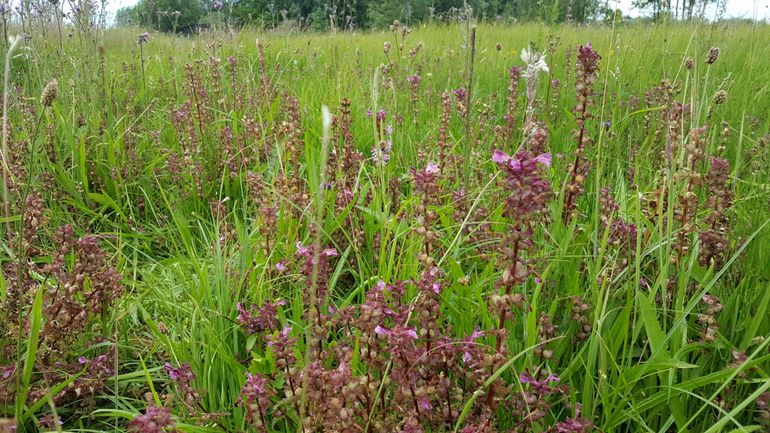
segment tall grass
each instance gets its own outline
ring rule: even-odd
[[[47,208],[27,254],[28,272],[14,272],[14,238],[2,238],[0,294],[5,314],[13,289],[20,292],[21,336],[15,317],[3,324],[0,365],[21,375],[22,392],[12,381],[0,382],[0,414],[17,417],[20,430],[121,431],[149,405],[169,408],[181,432],[246,431],[250,428],[241,395],[247,373],[271,375],[276,361],[259,336],[244,332],[237,319],[241,308],[284,299],[275,317],[297,337],[297,357],[308,365],[315,347],[359,346],[338,330],[317,341],[314,314],[321,247],[334,247],[339,255],[330,261],[328,306],[336,310],[363,303],[378,283],[418,280],[433,264],[441,270],[440,313],[448,336],[457,338],[507,325],[507,337],[484,336],[478,343],[488,348],[504,337],[506,356],[462,402],[445,429],[459,431],[472,420],[498,380],[511,386],[507,402],[526,389],[519,374],[553,371],[569,389],[547,415],[548,423],[528,425],[529,431],[550,431],[547,426],[579,414],[600,431],[761,431],[768,428],[765,394],[770,388],[770,273],[767,268],[769,205],[770,62],[763,41],[770,40],[769,26],[715,24],[596,27],[479,24],[469,36],[467,26],[424,26],[396,38],[389,32],[318,34],[208,34],[190,39],[152,34],[146,44],[135,43],[140,30],[114,29],[99,40],[78,37],[64,42],[60,57],[58,40],[37,39],[12,64],[8,141],[18,151],[3,152],[11,170],[25,170],[33,180],[27,185],[12,183],[3,223],[20,228],[26,221],[24,189],[40,194]],[[535,117],[547,129],[552,165],[543,172],[554,190],[543,219],[533,230],[532,275],[515,289],[526,301],[502,322],[489,301],[504,270],[504,239],[516,223],[504,215],[503,173],[491,159],[494,148],[512,155],[526,139],[524,102],[519,101],[513,138],[501,139],[509,72],[524,47],[546,52],[550,72],[539,79]],[[58,256],[54,228],[71,223],[77,235],[96,234],[109,262],[122,276],[123,294],[88,320],[64,351],[47,347],[56,317],[45,317],[56,280],[43,269]],[[576,47],[588,43],[602,56],[587,130],[593,139],[584,156],[590,167],[574,218],[561,218],[573,160]],[[703,244],[697,235],[709,213],[707,180],[711,155],[730,160],[728,186],[736,200],[726,212],[730,228],[721,263],[700,263]],[[414,189],[415,173],[438,160],[442,92],[469,85],[465,114],[451,95],[446,146],[456,160],[441,181],[440,201],[429,204]],[[350,99],[353,146],[367,158],[345,177],[335,172],[344,153],[338,123],[324,131],[320,109],[328,105],[339,122],[341,99]],[[304,399],[296,410],[273,395],[275,419],[267,431],[300,431],[308,411]],[[58,79],[59,93],[37,136],[34,99],[52,78]],[[697,205],[688,223],[678,203],[693,172],[701,173],[693,189]],[[314,250],[313,279],[304,280],[295,248],[298,241]],[[635,226],[637,235],[627,248],[613,240],[613,218]],[[690,166],[690,131],[709,124],[699,159]],[[673,127],[664,116],[676,100],[689,105],[690,115]],[[171,368],[188,365],[195,377],[189,390],[168,377]],[[380,166],[371,160],[372,148],[392,139],[389,163]],[[108,378],[94,372],[98,355],[111,353]],[[515,415],[498,410],[500,432],[517,424]],[[618,207],[608,215],[601,189],[610,188]],[[344,182],[356,191],[356,200],[339,204]],[[406,77],[421,75],[415,103]],[[419,229],[427,217],[436,238],[429,242]],[[710,47],[722,48],[716,64],[704,63]],[[363,428],[382,432],[372,411]],[[423,296],[410,286],[405,296],[414,305]],[[67,270],[76,265],[75,251],[62,256]],[[53,415],[64,423],[46,427],[40,422]],[[552,336],[545,331],[542,316],[557,327]],[[674,87],[648,94],[665,79]],[[269,222],[265,211],[275,205],[278,219]],[[713,103],[719,89],[728,95],[723,103]],[[376,395],[389,399],[384,379]],[[404,44],[384,54],[383,43]],[[467,193],[462,207],[451,192]],[[23,149],[43,149],[27,160]],[[387,114],[382,124],[375,119],[380,108]],[[674,135],[675,148],[667,150],[666,140]],[[17,360],[16,343],[26,350]],[[229,57],[237,64],[231,77]]]

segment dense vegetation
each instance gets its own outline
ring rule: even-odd
[[[118,30],[33,33],[31,41],[11,37],[4,135],[0,302],[0,412],[0,431],[24,431],[517,432],[762,431],[770,426],[770,303],[769,234],[770,59],[765,55],[769,26],[679,25],[612,27],[465,24],[408,28],[398,24],[382,32],[315,35],[214,31],[192,38]]]

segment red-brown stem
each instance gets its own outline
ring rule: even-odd
[[[411,395],[412,395],[414,407],[418,418],[418,422],[421,416],[417,399],[416,392],[413,385],[411,384],[410,383],[409,387]],[[401,352],[400,356],[401,360],[406,368],[407,372],[410,368],[409,364],[406,360]]]
[[[286,362],[285,369],[287,378],[292,391],[292,399],[294,403],[295,409],[298,415],[301,413],[299,405],[296,399],[296,388],[293,383],[290,372],[288,362]],[[303,433],[305,432],[305,429],[303,423],[300,426]],[[302,419],[298,422],[302,423]],[[288,361],[285,358],[284,361]],[[304,389],[303,392],[307,392]]]
[[[513,252],[514,263],[513,264],[515,275],[515,269],[518,258],[519,246],[519,242],[517,239],[514,243]],[[500,330],[504,329],[506,317],[507,309],[503,308],[500,314],[499,325],[498,329]],[[502,346],[503,337],[500,335],[497,336],[496,352],[499,352]],[[511,291],[511,287],[507,286],[505,292],[506,296],[510,296]]]
[[[257,407],[259,411],[260,417],[260,418],[265,429],[267,429],[267,425],[266,420],[265,420],[263,411],[260,404],[259,403],[259,399],[257,399]]]
[[[190,82],[191,88],[195,102],[197,112],[198,116],[198,123],[199,129],[201,136],[203,135],[202,116],[202,112],[199,101],[198,96],[198,90],[195,84],[195,80],[193,76],[194,72],[191,68],[190,73]]]
[[[448,412],[448,422],[451,426],[452,421],[453,421],[451,401],[451,389],[447,389],[446,396]],[[447,380],[451,382],[449,378],[449,368],[447,363],[445,359],[444,367],[444,371],[447,378]]]
[[[583,103],[584,106],[581,115],[581,125],[575,159],[571,172],[568,186],[574,186],[580,161],[580,155],[583,150],[583,144],[585,129],[585,114],[587,109],[585,103]],[[567,198],[566,196],[562,216],[562,221],[566,224],[570,218],[572,211],[573,203],[575,194],[571,191],[567,191]]]
[[[683,229],[687,222],[689,213],[688,204],[688,200],[686,199],[683,204],[683,211],[680,220],[680,230],[678,236],[677,247],[677,251],[678,255],[677,260],[681,260],[684,254],[684,243],[686,234]],[[693,180],[691,176],[688,181],[687,191],[684,196],[687,198],[692,191],[693,187]],[[693,158],[690,168],[691,172],[695,170],[697,160]],[[693,214],[695,213],[695,209],[693,209]]]

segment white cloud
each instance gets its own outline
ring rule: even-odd
[[[751,18],[766,19],[770,16],[770,0],[727,0],[725,6],[725,17]],[[632,16],[639,16],[641,12],[632,8],[633,0],[610,0],[608,5],[618,7],[626,13]],[[706,13],[706,17],[714,17],[716,12],[716,6],[712,5],[707,8]],[[670,0],[672,4],[676,4],[678,0]],[[722,4],[724,0],[720,0],[716,3]]]
[[[110,13],[114,13],[121,8],[126,7],[132,6],[139,2],[137,0],[108,0],[107,9]]]

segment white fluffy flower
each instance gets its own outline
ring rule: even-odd
[[[524,76],[527,77],[535,77],[538,73],[543,72],[547,73],[549,70],[548,66],[545,60],[546,54],[533,51],[529,51],[528,49],[524,48],[521,53],[521,59],[527,66]]]

